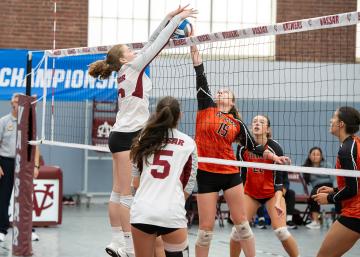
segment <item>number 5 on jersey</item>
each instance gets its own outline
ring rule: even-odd
[[[170,163],[166,160],[161,159],[161,157],[166,156],[173,156],[173,151],[169,150],[158,150],[154,155],[154,159],[152,165],[158,166],[162,166],[163,167],[163,171],[162,172],[160,171],[156,168],[151,169],[151,175],[155,178],[162,179],[166,178],[169,174],[170,170]]]

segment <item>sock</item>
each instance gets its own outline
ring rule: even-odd
[[[119,247],[121,247],[125,246],[124,237],[124,232],[122,231],[122,227],[111,227],[112,239],[112,241],[111,242],[119,245]]]
[[[292,221],[292,215],[287,215],[286,218],[287,223],[288,221]]]
[[[128,253],[134,253],[133,243],[132,236],[131,232],[123,232],[124,236],[125,244],[125,251]]]

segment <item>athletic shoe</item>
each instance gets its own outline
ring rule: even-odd
[[[119,245],[115,243],[111,242],[110,244],[106,246],[105,250],[107,253],[109,255],[113,257],[119,257],[118,253]]]
[[[291,229],[297,229],[298,227],[297,226],[293,221],[289,220],[290,221],[286,221],[288,222],[286,223],[288,228]]]
[[[0,233],[0,242],[4,242],[5,240],[5,236],[7,236],[3,233]]]
[[[306,225],[307,228],[312,229],[320,229],[320,224],[314,221],[313,220],[310,224]]]
[[[118,248],[117,252],[117,256],[120,257],[135,257],[135,254],[132,252],[133,253],[127,252],[122,248]]]
[[[267,229],[265,220],[260,218],[258,221],[257,225],[256,226],[257,228],[262,229]]]
[[[32,232],[31,240],[34,241],[39,241],[39,236],[34,232]]]

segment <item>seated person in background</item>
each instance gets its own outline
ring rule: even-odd
[[[323,186],[333,187],[333,178],[329,175],[312,174],[305,173],[303,176],[306,183],[312,186],[311,196],[309,200],[310,210],[311,214],[312,222],[306,225],[307,228],[312,229],[319,229],[320,227],[319,217],[320,213],[320,206],[317,202],[313,200],[312,196],[316,194],[318,189]],[[310,150],[303,166],[308,167],[330,167],[326,164],[321,148],[319,147],[312,147]]]

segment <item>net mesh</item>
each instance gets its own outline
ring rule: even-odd
[[[358,12],[342,14],[240,30],[224,32],[171,41],[168,46],[149,66],[147,71],[153,83],[149,108],[153,110],[157,100],[163,96],[170,95],[179,99],[184,113],[179,129],[194,137],[197,106],[195,73],[191,59],[189,45],[196,44],[202,57],[209,85],[213,94],[220,88],[227,88],[234,92],[237,99],[236,105],[245,123],[250,127],[251,119],[258,114],[264,114],[270,118],[273,138],[281,144],[286,155],[291,157],[293,164],[302,165],[311,147],[319,146],[323,149],[325,158],[329,163],[333,163],[340,143],[328,133],[329,121],[334,111],[340,106],[348,105],[360,109],[359,65],[355,61],[355,26],[348,26],[358,23]],[[46,108],[44,112],[43,139],[67,144],[92,145],[106,146],[106,137],[116,114],[117,88],[116,73],[108,80],[101,81],[91,78],[87,73],[88,65],[93,61],[105,58],[105,52],[112,46],[90,48],[66,49],[46,52],[47,66],[40,69],[34,77],[43,77],[43,69],[47,70],[43,85],[47,87],[47,99]],[[141,48],[143,43],[128,44],[135,49]],[[104,138],[100,140],[94,140],[94,134]],[[111,119],[104,125],[105,119]],[[51,95],[54,100],[51,104]]]

